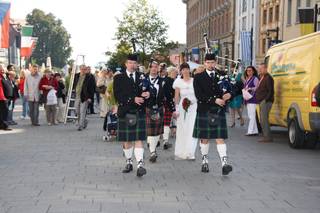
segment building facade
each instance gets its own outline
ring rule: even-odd
[[[302,31],[300,24],[298,9],[301,8],[314,8],[315,4],[319,4],[317,5],[320,6],[320,0],[283,0],[284,2],[283,6],[284,8],[284,13],[283,26],[283,38],[285,41],[288,40],[301,36],[304,34]]]
[[[236,9],[235,18],[235,51],[234,53],[235,59],[241,59],[243,63],[247,66],[251,64],[256,66],[256,54],[259,44],[259,21],[260,13],[259,0],[238,0],[235,5]]]
[[[186,24],[187,26],[187,46],[188,52],[193,60],[197,62],[202,62],[205,52],[205,45],[203,37],[204,33],[207,33],[210,44],[220,56],[225,57],[234,58],[234,33],[235,25],[234,21],[235,7],[235,0],[182,0],[186,4],[187,16]]]
[[[283,6],[284,0],[260,0],[260,12],[259,39],[258,46],[256,54],[256,59],[257,63],[262,62],[267,51],[272,44],[283,41],[283,25],[284,15]]]

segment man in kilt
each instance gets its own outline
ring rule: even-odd
[[[170,129],[170,128],[172,121],[173,112],[175,108],[174,99],[175,90],[173,88],[173,83],[175,79],[175,75],[176,69],[177,68],[171,67],[167,77],[165,79],[164,91],[166,95],[165,94],[164,106],[165,110],[164,115],[164,128],[163,139],[164,147],[163,147],[165,150],[172,147],[172,144],[169,143]]]
[[[210,139],[216,139],[217,148],[222,164],[222,175],[228,175],[232,170],[232,166],[227,163],[227,148],[224,139],[228,139],[225,109],[226,103],[232,96],[229,92],[225,93],[218,85],[221,75],[225,75],[215,68],[216,62],[216,56],[210,52],[205,55],[205,63],[206,71],[195,75],[194,80],[194,89],[198,104],[196,120],[193,135],[193,137],[200,139],[200,146],[202,157],[202,166],[201,171],[205,173],[209,172],[208,160],[209,144]]]
[[[158,142],[160,139],[160,135],[164,133],[164,108],[163,106],[165,98],[169,99],[171,98],[167,98],[167,94],[164,90],[165,83],[165,79],[160,77],[158,74],[159,66],[157,61],[152,60],[149,66],[150,72],[146,77],[149,82],[150,88],[151,96],[147,104],[146,113],[147,139],[149,145],[150,155],[150,159],[149,159],[152,163],[156,162],[157,156],[156,149]],[[174,111],[174,105],[172,97],[171,99],[171,104],[168,106],[171,106],[171,111]],[[165,141],[164,148],[168,148],[168,141]]]
[[[118,108],[118,118],[117,141],[123,142],[123,149],[126,160],[126,165],[122,173],[128,173],[133,171],[133,162],[132,157],[134,152],[137,163],[137,176],[140,177],[146,174],[146,170],[144,167],[143,153],[144,155],[143,141],[146,140],[146,103],[150,96],[150,92],[142,85],[142,74],[136,71],[137,65],[137,55],[130,54],[127,59],[126,64],[126,71],[114,77],[114,96],[119,105]],[[133,143],[135,144],[133,149]]]

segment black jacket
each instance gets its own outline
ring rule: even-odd
[[[175,90],[173,88],[174,79],[170,78],[171,77],[166,77],[165,80],[164,88],[165,98],[165,104],[169,109],[172,113],[173,112],[176,110],[175,107],[174,98],[175,94]]]
[[[148,87],[144,88],[143,82],[144,75],[138,72],[135,72],[135,82],[133,83],[131,79],[128,76],[126,72],[124,72],[114,77],[113,86],[114,94],[115,98],[118,103],[118,116],[119,118],[123,118],[128,112],[133,113],[139,112],[141,113],[145,113],[145,109],[147,104],[149,100],[145,100],[144,104],[140,105],[140,106],[136,104],[134,100],[136,96],[137,97],[141,97],[141,95],[143,91],[148,91],[151,95],[150,88]]]
[[[91,77],[91,74],[86,74],[85,77],[82,88],[81,93],[81,102],[84,102],[88,100],[88,99],[92,99],[94,97],[95,87],[95,82],[94,78]],[[75,76],[73,87],[74,91],[76,88],[77,84],[79,80],[80,73],[77,73]]]
[[[13,87],[11,82],[7,76],[5,75],[3,75],[2,83],[3,87],[3,91],[6,98],[9,99],[13,99],[14,97],[14,87]]]
[[[167,82],[166,83],[166,78],[163,78],[157,77],[157,80],[156,85],[157,83],[159,90],[157,94],[157,90],[151,87],[150,89],[151,95],[147,105],[148,108],[152,108],[153,106],[158,105],[158,107],[163,107],[165,101],[168,101],[168,106],[171,112],[175,111],[175,106],[173,101],[173,97],[168,89],[168,86],[166,86]],[[148,74],[146,77],[147,78],[149,82],[150,80],[150,78]],[[151,81],[150,84],[151,86]]]
[[[195,75],[193,84],[194,84],[195,95],[197,99],[197,105],[198,103],[197,111],[200,112],[208,112],[211,106],[219,106],[214,101],[218,98],[222,98],[223,94],[223,92],[219,87],[218,83],[219,81],[219,77],[217,77],[223,74],[219,71],[215,69],[215,76],[213,81],[209,75],[208,75],[206,71],[203,72]]]

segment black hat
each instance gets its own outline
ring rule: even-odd
[[[216,55],[212,53],[206,53],[205,57],[205,61],[208,60],[216,60]]]
[[[138,57],[137,54],[130,54],[127,56],[127,60],[136,61],[137,62],[138,61]]]
[[[180,71],[183,71],[181,70],[187,68],[190,69],[190,67],[188,63],[182,63],[180,66]]]

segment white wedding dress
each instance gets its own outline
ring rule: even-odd
[[[180,90],[180,98],[179,107],[177,111],[179,112],[179,116],[177,119],[177,129],[176,133],[175,152],[175,159],[195,159],[195,152],[197,145],[198,139],[192,137],[196,116],[197,104],[197,100],[194,93],[193,78],[192,78],[187,82],[180,78],[177,78],[174,82],[173,87],[174,89],[179,88]],[[182,106],[182,101],[183,103],[184,98],[187,98],[192,102],[186,113]]]

